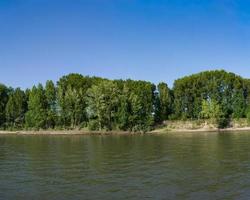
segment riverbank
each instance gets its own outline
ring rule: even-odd
[[[246,131],[250,131],[250,127],[243,127],[241,128],[227,128],[223,129],[213,128],[208,128],[192,129],[172,129],[164,128],[156,129],[150,132],[150,133],[155,134],[172,133],[194,133],[211,132],[237,132]]]
[[[56,130],[49,131],[45,130],[39,131],[0,131],[0,135],[129,135],[150,134],[156,134],[177,133],[190,133],[215,132],[237,132],[250,131],[250,127],[244,127],[242,128],[233,128],[219,129],[215,128],[211,129],[204,128],[196,129],[165,129],[167,128],[156,129],[149,132],[144,133],[138,132],[133,132],[113,131],[109,131],[105,132],[99,131],[80,131],[76,130],[64,131],[54,131]]]
[[[0,135],[10,135],[8,134],[17,135],[123,135],[140,134],[138,133],[131,132],[125,131],[95,131],[77,130],[46,130],[32,131],[28,130],[14,131],[2,130],[4,131],[0,131]]]
[[[196,133],[203,132],[229,132],[236,131],[234,132],[245,131],[250,131],[250,126],[246,119],[240,119],[236,120],[232,120],[230,123],[228,128],[220,129],[215,126],[211,121],[197,120],[184,120],[186,121],[177,120],[166,121],[160,126],[156,127],[151,131],[145,133],[149,134],[153,134],[176,133],[189,133],[187,132],[193,133],[198,132]],[[78,129],[74,130],[41,130],[37,131],[33,130],[20,130],[14,131],[4,130],[0,131],[0,135],[8,134],[19,135],[127,135],[144,134],[141,132],[134,132],[114,130],[115,131],[90,131],[86,129],[79,130]]]
[[[243,131],[250,131],[250,125],[247,119],[234,119],[232,120],[231,120],[227,127],[222,129],[218,128],[217,127],[212,121],[206,120],[184,120],[186,121],[178,120],[172,120],[166,121],[160,126],[155,128],[151,133],[156,133],[175,132],[175,133],[182,132],[222,132]]]

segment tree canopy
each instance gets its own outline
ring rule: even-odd
[[[136,131],[147,131],[166,120],[173,119],[214,119],[218,123],[225,119],[237,118],[250,118],[250,80],[222,70],[216,70],[214,71],[207,71],[181,78],[175,81],[172,88],[169,88],[167,84],[162,82],[157,85],[146,81],[124,80],[112,80],[96,77],[90,77],[79,74],[71,74],[64,76],[56,83],[50,80],[46,82],[45,86],[40,84],[24,91],[19,88],[13,89],[0,84],[0,125],[1,129],[8,128],[48,129],[59,128],[71,129],[80,128],[88,128],[91,130],[113,130]]]
[[[226,117],[235,117],[240,118],[245,116],[247,101],[249,94],[249,86],[247,81],[239,76],[222,70],[216,70],[214,71],[208,71],[196,74],[179,79],[175,81],[173,89],[174,95],[174,113],[176,118],[188,118],[195,119],[199,118],[200,113],[202,109],[202,104],[203,100],[208,100],[212,99],[217,102],[222,108],[223,112]]]

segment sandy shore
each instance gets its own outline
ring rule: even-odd
[[[237,132],[246,131],[250,131],[250,127],[243,127],[241,128],[227,128],[223,129],[213,128],[208,128],[192,129],[163,129],[165,128],[161,129],[157,129],[150,132],[153,133],[168,133],[166,132],[175,133],[183,133],[188,132],[193,133],[198,132],[196,133],[209,132]]]
[[[143,134],[139,132],[116,131],[106,131],[108,132],[102,131],[96,131],[76,130],[50,130],[30,131],[23,131],[25,130],[17,131],[11,131],[3,130],[5,131],[0,131],[0,135],[5,135],[9,134],[16,135],[128,135]],[[216,132],[233,132],[250,131],[250,127],[244,127],[242,128],[230,128],[222,129],[210,128],[190,129],[168,129],[164,128],[160,129],[156,129],[152,131],[148,132],[148,134],[153,134],[174,133],[189,133]]]
[[[23,131],[25,130],[17,131],[13,131],[3,130],[5,131],[0,131],[0,135],[12,134],[13,135],[118,135],[135,134],[140,134],[138,133],[129,132],[121,131],[91,131],[73,130],[49,130],[31,131]]]

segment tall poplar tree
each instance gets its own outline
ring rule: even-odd
[[[8,89],[5,85],[1,84],[0,85],[0,127],[3,127],[6,121],[6,116],[5,112],[6,108],[6,105],[8,101],[8,94],[9,90]]]
[[[24,124],[25,114],[27,110],[27,101],[25,93],[19,88],[17,88],[10,94],[8,102],[6,106],[6,118],[8,126],[13,127],[19,128],[23,127]]]
[[[35,86],[34,85],[31,91],[30,91],[28,103],[28,111],[25,116],[26,118],[26,126],[29,128],[41,129],[48,128],[46,127],[47,121],[47,102],[45,92],[43,87],[40,83],[37,87]]]
[[[46,82],[45,90],[45,94],[47,102],[47,114],[46,127],[49,128],[54,128],[56,124],[57,120],[57,95],[56,88],[53,82],[53,81],[50,80]]]

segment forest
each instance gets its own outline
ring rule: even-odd
[[[16,130],[71,129],[87,129],[91,131],[108,131],[115,130],[120,131],[143,132],[150,131],[167,120],[183,120],[212,119],[219,129],[227,127],[231,119],[246,118],[250,120],[250,80],[222,70],[215,70],[213,71],[207,71],[184,77],[175,81],[172,88],[169,88],[167,84],[162,82],[157,85],[147,81],[123,80],[109,80],[104,78],[84,76],[80,74],[71,74],[64,76],[56,83],[50,80],[47,81],[45,85],[39,84],[29,89],[24,90],[17,88],[8,87],[0,83],[0,129],[5,130]]]

